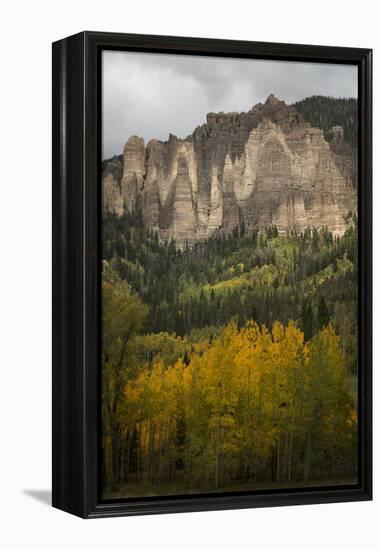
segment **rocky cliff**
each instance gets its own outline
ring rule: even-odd
[[[126,143],[123,154],[103,162],[103,211],[119,215],[140,207],[145,225],[157,231],[164,240],[173,237],[180,247],[186,242],[193,244],[206,239],[217,231],[230,232],[243,221],[247,228],[263,228],[275,224],[281,233],[292,229],[301,231],[308,226],[327,227],[335,234],[342,234],[345,229],[344,215],[348,210],[356,211],[357,157],[352,147],[346,141],[341,127],[334,127],[326,140],[322,129],[312,127],[295,108],[270,95],[265,104],[257,104],[248,113],[208,113],[206,123],[196,128],[193,134],[182,140],[170,134],[168,141],[149,140],[146,147],[142,138],[133,135]]]

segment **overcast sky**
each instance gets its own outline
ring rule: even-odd
[[[107,51],[103,51],[103,159],[122,152],[124,144],[131,135],[139,135],[147,141],[152,138],[167,140],[169,132],[183,138],[189,135],[195,127],[205,122],[207,112],[248,111],[254,104],[265,101],[271,93],[289,103],[313,95],[328,95],[336,97],[357,97],[357,70],[355,66],[239,59]]]

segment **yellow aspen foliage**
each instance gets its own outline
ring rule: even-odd
[[[269,480],[274,483],[313,482],[322,463],[342,476],[355,461],[355,442],[357,425],[356,404],[350,389],[338,338],[332,326],[328,325],[315,335],[310,342],[305,343],[303,333],[292,321],[285,325],[277,321],[270,330],[251,321],[241,328],[231,321],[214,340],[192,347],[175,344],[181,355],[173,362],[173,346],[168,347],[168,356],[161,351],[151,363],[147,362],[141,365],[136,376],[125,381],[119,415],[127,442],[129,476],[137,483],[159,484],[164,483],[181,483],[184,487],[220,489],[234,483],[257,484]],[[351,465],[344,463],[350,456]]]

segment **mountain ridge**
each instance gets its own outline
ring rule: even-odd
[[[324,130],[312,126],[296,108],[270,94],[264,104],[258,103],[245,113],[207,113],[205,122],[183,140],[171,134],[166,142],[151,138],[146,145],[140,136],[131,136],[126,143],[123,154],[102,162],[102,211],[120,216],[137,208],[141,209],[145,226],[158,232],[161,239],[174,239],[181,248],[185,243],[194,244],[204,240],[217,232],[229,233],[242,222],[250,229],[276,225],[280,233],[292,230],[301,231],[310,226],[327,228],[335,234],[342,234],[345,229],[344,215],[349,211],[356,211],[357,153],[354,147],[345,141],[344,130],[339,124],[332,127],[328,140]]]

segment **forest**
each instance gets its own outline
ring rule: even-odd
[[[195,246],[178,249],[174,242],[161,242],[155,232],[145,229],[138,210],[120,218],[109,214],[103,218],[102,323],[102,442],[103,498],[149,496],[357,483],[357,217],[351,214],[346,217],[347,230],[341,238],[325,230],[308,229],[301,233],[279,234],[275,226],[261,232],[248,230],[242,225],[229,235],[222,234]]]
[[[356,98],[337,98],[326,96],[311,96],[295,103],[294,106],[299,112],[303,114],[305,120],[311,123],[311,125],[320,128],[324,130],[325,137],[329,142],[331,137],[330,132],[333,126],[340,125],[344,130],[344,139],[353,146],[357,146],[358,134],[357,123],[358,125],[358,103]]]

